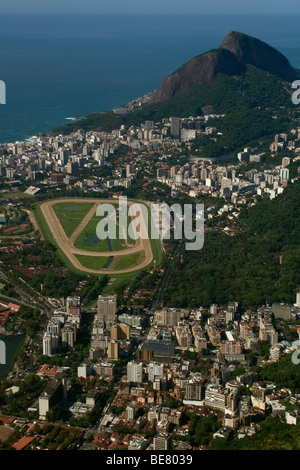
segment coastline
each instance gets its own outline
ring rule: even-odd
[[[87,113],[85,115],[76,117],[67,117],[64,119],[70,122],[75,122],[86,117],[94,115],[110,113],[112,112],[116,114],[126,114],[140,107],[144,104],[150,101],[154,94],[156,90],[147,93],[135,99],[128,102],[122,106],[113,108],[109,110],[103,111],[99,111]],[[0,144],[9,145],[20,143],[22,144],[27,143],[34,143],[40,136],[45,135],[51,135],[53,130],[58,126],[54,126],[52,130],[39,132],[35,135],[25,138],[22,140],[17,140],[10,142],[0,142]],[[69,125],[66,122],[65,126]],[[58,127],[64,127],[63,125]]]
[[[1,79],[7,83],[7,105],[0,107],[0,139],[2,143],[11,143],[28,139],[39,133],[74,122],[65,118],[82,116],[108,110],[123,108],[122,104],[157,88],[163,79],[187,61],[217,45],[230,30],[241,30],[255,37],[259,37],[281,51],[296,67],[300,65],[300,60],[295,44],[299,43],[298,18],[291,14],[276,17],[256,15],[227,16],[219,15],[157,15],[147,16],[131,14],[127,16],[74,16],[71,11],[69,15],[46,16],[28,15],[26,21],[19,15],[1,16],[0,21],[0,34],[3,44]],[[45,63],[44,48],[50,53],[51,61]],[[77,63],[82,63],[78,75],[73,68]],[[60,80],[56,80],[54,70],[60,70]],[[65,56],[71,58],[72,68],[65,60]],[[20,49],[25,51],[26,63]],[[20,69],[28,73],[20,74]],[[9,57],[16,57],[13,62]]]

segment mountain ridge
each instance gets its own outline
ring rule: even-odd
[[[195,57],[183,65],[163,80],[159,88],[147,94],[147,99],[139,106],[132,107],[125,105],[121,107],[126,112],[118,112],[114,110],[88,114],[71,123],[52,130],[52,135],[67,134],[81,129],[109,132],[123,125],[128,126],[137,125],[146,120],[158,121],[168,116],[195,116],[203,114],[209,109],[208,113],[228,113],[242,109],[249,111],[257,107],[264,109],[266,114],[267,109],[272,109],[273,113],[281,115],[285,109],[295,108],[291,100],[292,90],[290,82],[300,78],[300,70],[292,67],[287,58],[275,49],[259,40],[238,32],[231,32],[224,39],[218,49],[212,49]],[[273,129],[274,120],[271,115],[269,120],[271,133]]]
[[[204,53],[190,60],[162,81],[159,87],[153,94],[151,102],[156,103],[167,100],[177,94],[187,90],[192,86],[212,83],[216,76],[220,73],[231,76],[244,74],[246,70],[246,65],[252,65],[277,76],[284,81],[291,82],[300,77],[300,71],[292,67],[290,63],[286,57],[276,49],[264,42],[251,36],[235,31],[231,31],[223,40],[219,48]]]

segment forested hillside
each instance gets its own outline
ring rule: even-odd
[[[200,251],[185,251],[184,242],[176,248],[167,266],[167,272],[160,293],[160,303],[169,306],[188,307],[208,306],[212,303],[224,304],[232,300],[240,302],[243,308],[255,307],[268,302],[278,301],[294,303],[296,292],[300,285],[300,248],[299,244],[300,222],[300,182],[287,187],[284,193],[274,200],[263,200],[258,202],[256,206],[245,209],[241,212],[239,223],[242,232],[232,237],[222,232],[216,231],[205,234],[204,245]]]

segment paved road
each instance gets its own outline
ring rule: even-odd
[[[71,198],[69,199],[47,201],[40,206],[41,210],[55,241],[59,247],[68,258],[75,268],[86,272],[100,274],[123,274],[132,272],[145,267],[152,261],[153,257],[150,240],[148,239],[138,239],[134,245],[119,251],[93,252],[75,248],[74,243],[84,227],[95,213],[97,206],[101,203],[109,203],[110,201],[106,199],[80,198]],[[70,238],[67,237],[62,226],[53,209],[53,205],[60,202],[73,203],[94,202],[93,206]],[[145,259],[139,264],[125,269],[115,270],[103,269],[97,270],[84,267],[79,261],[75,255],[82,255],[94,257],[124,256],[134,254],[143,251],[145,254]],[[136,203],[128,201],[128,206]],[[143,229],[145,229],[145,221],[143,220],[144,225]]]

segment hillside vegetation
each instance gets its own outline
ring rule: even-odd
[[[277,301],[294,303],[296,292],[300,285],[300,251],[299,242],[300,220],[300,182],[287,187],[284,193],[274,200],[263,200],[258,202],[256,206],[242,210],[240,217],[240,225],[242,232],[232,237],[222,232],[215,231],[205,234],[204,245],[200,251],[185,251],[183,242],[176,250],[167,266],[166,273],[160,293],[160,302],[168,306],[189,307],[208,306],[212,303],[225,304],[230,300],[239,301],[244,308],[255,307],[263,304]]]

